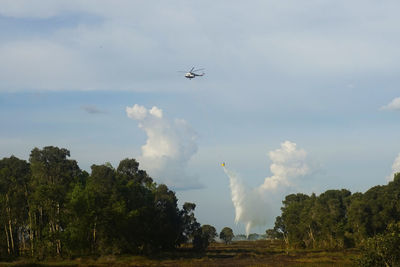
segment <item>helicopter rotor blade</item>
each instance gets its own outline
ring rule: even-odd
[[[200,68],[202,69],[197,69],[192,71],[192,72],[196,72],[204,70],[204,68]]]
[[[191,67],[193,68],[189,71],[192,72],[193,72],[193,71],[195,67]]]

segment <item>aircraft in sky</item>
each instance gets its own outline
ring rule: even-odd
[[[197,76],[204,76],[205,74],[203,71],[201,74],[195,73],[202,70],[204,70],[204,68],[200,69],[193,69],[196,67],[194,67],[189,71],[178,71],[181,72],[185,73],[185,77],[189,79],[192,79],[196,77]]]

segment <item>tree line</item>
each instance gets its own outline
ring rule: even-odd
[[[44,259],[50,257],[59,257],[89,255],[132,253],[148,253],[173,249],[186,242],[193,242],[196,249],[203,250],[216,235],[215,230],[210,234],[208,225],[201,227],[194,215],[196,204],[186,202],[181,209],[178,208],[176,194],[163,184],[156,184],[144,170],[140,170],[138,162],[134,159],[123,159],[115,170],[109,163],[101,165],[92,165],[90,174],[80,168],[75,160],[69,159],[70,153],[67,149],[49,146],[42,149],[32,149],[28,162],[13,156],[0,160],[0,259],[10,259],[22,256]]]
[[[378,236],[382,236],[387,235],[388,231],[393,231],[399,228],[400,216],[400,173],[397,173],[392,181],[386,185],[373,187],[364,193],[352,193],[346,189],[338,190],[329,190],[317,196],[314,194],[308,195],[300,193],[287,195],[282,203],[281,211],[281,215],[276,218],[274,228],[266,231],[268,238],[278,238],[284,240],[287,247],[298,248],[308,248],[339,249],[357,247],[363,247],[374,238]]]

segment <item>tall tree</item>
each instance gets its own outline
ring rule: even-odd
[[[4,231],[4,238],[1,238],[3,244],[6,243],[7,253],[10,256],[16,256],[22,254],[28,250],[28,242],[26,236],[31,234],[31,230],[27,227],[29,210],[28,209],[29,182],[31,177],[29,164],[25,160],[21,160],[13,156],[9,158],[3,158],[0,162],[0,216],[1,232]],[[0,250],[0,255],[2,254]]]
[[[47,255],[56,255],[60,256],[62,252],[62,230],[66,225],[64,213],[64,208],[67,201],[66,197],[73,187],[74,183],[81,172],[75,160],[69,160],[70,153],[67,149],[50,146],[40,149],[36,148],[31,151],[30,160],[32,175],[31,186],[33,193],[30,200],[30,208],[34,211],[35,237],[35,241],[37,253],[40,257]]]
[[[86,187],[86,191],[88,202],[88,215],[91,221],[90,232],[91,247],[93,252],[98,253],[111,253],[108,249],[114,238],[115,238],[113,234],[114,230],[113,223],[115,220],[113,212],[113,206],[115,198],[116,174],[114,169],[106,164],[102,165],[92,165],[91,168],[92,172],[88,179]]]
[[[196,205],[193,203],[191,203],[185,202],[182,209],[180,212],[181,222],[181,232],[180,243],[184,243],[189,242],[193,240],[194,236],[199,230],[201,226],[200,225],[197,221],[195,217],[194,212]]]
[[[153,216],[152,227],[152,232],[151,245],[152,249],[171,249],[175,247],[180,244],[181,235],[180,232],[180,214],[179,210],[177,206],[177,199],[174,192],[168,189],[167,185],[161,184],[155,188],[154,193],[155,198],[154,199],[155,216]]]
[[[120,179],[132,180],[137,183],[144,185],[150,186],[152,184],[153,180],[147,174],[144,170],[140,170],[139,167],[139,163],[134,159],[129,159],[127,158],[121,161],[120,161],[119,165],[117,169],[117,173],[121,175]]]

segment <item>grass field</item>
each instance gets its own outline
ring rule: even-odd
[[[96,259],[90,258],[79,258],[72,260],[62,260],[42,262],[20,261],[9,263],[0,263],[0,267],[7,266],[29,266],[33,267],[64,266],[73,267],[71,266],[88,267],[113,266],[129,267],[138,266],[182,266],[186,267],[209,266],[215,267],[240,266],[289,266],[293,267],[316,266],[336,266],[341,267],[354,266],[354,259],[358,257],[358,252],[355,250],[331,251],[317,250],[293,250],[287,251],[283,248],[282,243],[263,240],[257,241],[238,241],[228,245],[217,243],[211,244],[205,253],[201,254],[193,253],[189,247],[183,247],[174,252],[159,254],[155,257],[134,256],[130,255],[122,256],[104,256]]]

